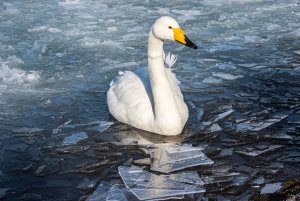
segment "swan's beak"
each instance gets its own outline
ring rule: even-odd
[[[185,45],[191,48],[196,49],[197,49],[197,46],[190,40],[186,37],[184,31],[180,28],[172,28],[172,29],[174,33],[174,37],[175,41],[176,41]]]

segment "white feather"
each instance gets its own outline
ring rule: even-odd
[[[173,54],[172,55],[169,51],[166,55],[165,52],[163,52],[163,58],[165,65],[169,68],[170,68],[175,64],[177,60],[177,56]]]

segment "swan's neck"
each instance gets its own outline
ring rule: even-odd
[[[159,39],[154,36],[151,29],[149,36],[148,47],[148,68],[150,77],[151,87],[153,95],[154,104],[154,115],[155,123],[162,129],[169,130],[166,128],[174,128],[181,125],[181,119],[180,115],[175,99],[174,94],[170,85],[166,72],[163,59],[163,41]]]

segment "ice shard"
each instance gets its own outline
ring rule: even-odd
[[[126,187],[140,200],[159,200],[172,198],[173,199],[179,198],[183,198],[182,195],[189,194],[202,193],[206,191],[202,186],[203,182],[197,174],[196,172],[188,173],[165,175],[159,175],[145,171],[137,166],[125,167],[127,166],[120,166],[118,169],[121,177]]]
[[[194,147],[187,145],[176,145],[165,143],[167,144],[159,144],[153,145],[150,150],[150,154],[152,159],[151,170],[159,172],[168,173],[190,167],[204,165],[210,165],[215,163],[210,159],[201,151],[203,149],[200,147]]]

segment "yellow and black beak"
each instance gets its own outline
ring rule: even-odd
[[[176,41],[185,45],[191,48],[196,49],[197,49],[197,46],[190,40],[186,37],[184,31],[180,28],[172,28],[172,29],[174,33],[174,37],[175,41]]]

